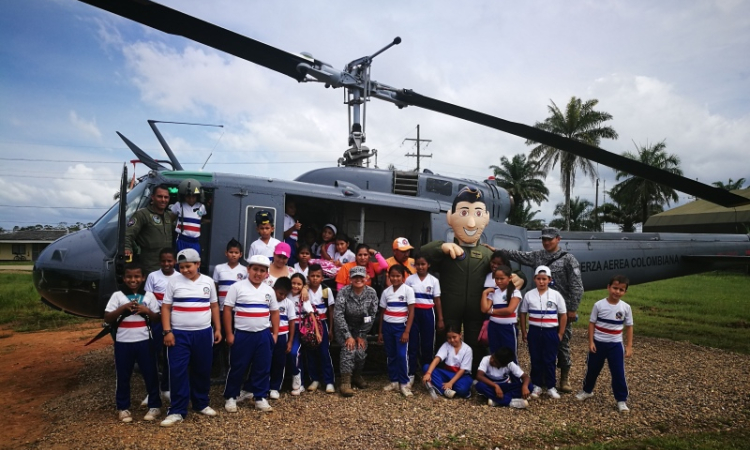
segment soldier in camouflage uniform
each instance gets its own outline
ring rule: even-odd
[[[127,223],[125,235],[125,256],[133,255],[133,248],[135,243],[140,249],[140,255],[138,261],[143,268],[145,275],[160,269],[159,260],[159,252],[164,248],[172,248],[172,232],[174,225],[171,213],[166,210],[170,199],[168,187],[160,185],[155,188],[151,197],[151,204],[135,212]]]
[[[572,392],[572,388],[569,383],[569,373],[571,365],[570,350],[570,339],[572,335],[572,322],[576,320],[578,308],[584,291],[582,281],[579,262],[572,254],[565,252],[559,247],[560,238],[559,229],[550,227],[543,229],[541,238],[544,249],[530,252],[524,252],[513,250],[503,252],[503,259],[510,260],[535,268],[541,265],[549,266],[552,273],[552,281],[549,286],[561,293],[565,300],[568,318],[563,338],[558,349],[558,366],[561,370],[560,385],[560,390],[564,392]]]
[[[366,285],[365,279],[367,274],[364,266],[354,266],[349,270],[350,284],[341,289],[336,298],[334,313],[335,335],[341,346],[340,359],[340,371],[342,379],[340,389],[341,394],[347,398],[355,394],[351,387],[352,383],[360,389],[367,387],[367,383],[363,379],[361,373],[365,362],[367,346],[367,336],[375,321],[379,300],[374,289]]]

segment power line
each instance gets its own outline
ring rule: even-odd
[[[285,164],[289,165],[304,164],[333,163],[329,160],[324,160],[320,161],[278,161],[256,162],[212,162],[211,165],[250,165],[273,164]],[[45,159],[17,158],[0,158],[0,160],[13,161],[45,162],[95,163],[118,164],[122,164],[126,161],[101,161],[79,160],[67,160]],[[204,162],[185,162],[184,165],[202,165]]]
[[[1,174],[0,173],[0,177],[17,177],[24,178],[47,179],[74,180],[79,181],[94,181],[115,182],[119,180],[117,178],[109,179],[101,179],[81,178],[63,177],[45,176],[23,175]]]
[[[37,208],[60,209],[70,209],[93,210],[102,210],[110,208],[112,206],[106,207],[81,207],[73,206],[69,207],[57,206],[50,206],[28,205],[14,205],[0,204],[0,207],[26,208]]]

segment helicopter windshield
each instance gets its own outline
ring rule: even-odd
[[[92,230],[108,257],[114,255],[117,245],[118,217],[118,203],[117,203],[109,210],[93,225]],[[147,183],[141,183],[136,186],[127,194],[126,217],[126,221],[143,205],[145,206],[148,202],[151,189]]]

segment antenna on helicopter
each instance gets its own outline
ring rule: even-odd
[[[328,64],[314,58],[308,53],[302,53],[311,63],[304,62],[297,65],[297,70],[306,77],[301,81],[316,81],[325,83],[325,87],[345,87],[344,101],[348,106],[349,149],[345,151],[343,157],[338,160],[338,165],[363,167],[363,161],[378,153],[375,149],[370,149],[364,145],[366,138],[365,128],[366,116],[366,104],[372,96],[396,103],[400,107],[407,106],[402,102],[398,101],[393,94],[396,90],[389,86],[378,83],[370,79],[371,65],[374,58],[393,46],[401,43],[401,37],[396,37],[392,42],[370,56],[365,56],[354,60],[347,64],[342,71],[338,71]]]

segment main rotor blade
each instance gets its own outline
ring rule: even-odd
[[[83,2],[169,34],[179,35],[268,68],[300,81],[306,77],[296,69],[299,63],[311,63],[309,59],[284,51],[261,42],[238,34],[213,24],[201,20],[149,0],[79,0]]]
[[[139,160],[150,169],[159,171],[160,170],[166,170],[167,168],[155,160],[144,151],[131,141],[119,132],[116,132],[117,134],[124,142]]]
[[[620,170],[642,178],[654,181],[684,193],[727,207],[734,207],[750,204],[750,199],[732,193],[726,190],[707,185],[605,150],[600,148],[529,126],[513,122],[428,97],[409,90],[402,90],[397,95],[398,99],[410,105],[438,112],[492,128],[553,147],[607,166],[616,170]]]

